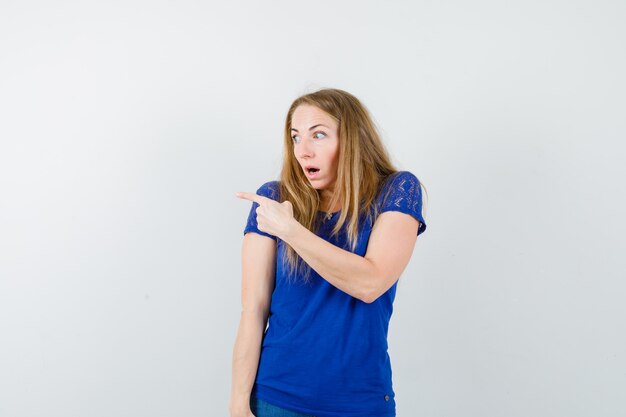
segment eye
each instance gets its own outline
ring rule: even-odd
[[[313,137],[320,139],[324,137],[326,137],[326,135],[324,132],[318,131],[313,134]],[[298,135],[294,135],[293,137],[292,135],[292,139],[295,143],[299,143],[300,141],[300,139]],[[319,135],[323,135],[321,137],[317,136]],[[297,141],[296,139],[297,137]]]

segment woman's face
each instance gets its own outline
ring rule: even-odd
[[[291,132],[294,154],[307,178],[315,189],[332,191],[336,180],[338,163],[338,125],[327,113],[312,105],[303,104],[298,106],[292,115]],[[318,168],[317,172],[309,172],[308,166]]]

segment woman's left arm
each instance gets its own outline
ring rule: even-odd
[[[316,235],[301,224],[293,216],[293,209],[289,200],[279,203],[267,197],[247,192],[238,192],[235,196],[259,203],[256,210],[258,229],[278,237],[291,246],[309,266],[328,282],[346,293],[367,303],[373,302],[393,285],[404,270],[410,259],[416,242],[419,222],[414,216],[398,211],[386,211],[380,214],[374,223],[368,243],[366,253],[363,257],[340,248]]]
[[[373,302],[396,282],[408,264],[416,242],[419,221],[410,215],[395,211],[387,211],[377,217],[372,230],[365,255],[361,256],[340,248],[318,236],[294,220],[280,238],[291,246],[309,266],[332,285],[340,289],[346,293],[367,303]]]

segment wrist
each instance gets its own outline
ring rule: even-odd
[[[250,401],[251,397],[250,394],[238,394],[236,395],[232,395],[229,404],[229,410],[239,412],[248,410],[250,405]]]
[[[281,237],[282,240],[288,244],[291,245],[292,241],[297,234],[298,234],[300,230],[303,226],[294,218],[292,218],[288,224],[285,230],[285,231]]]

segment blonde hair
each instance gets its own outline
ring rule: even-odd
[[[294,100],[287,113],[284,130],[284,147],[283,164],[280,176],[279,196],[281,202],[288,200],[292,203],[294,218],[301,224],[315,233],[319,230],[320,192],[311,185],[294,154],[291,128],[292,116],[297,107],[304,104],[315,106],[326,113],[338,123],[338,171],[333,195],[327,207],[334,207],[341,201],[341,212],[330,236],[336,235],[345,223],[350,251],[354,252],[358,240],[359,220],[360,215],[372,216],[372,222],[378,215],[375,201],[381,185],[390,175],[399,172],[393,164],[367,109],[354,95],[340,89],[328,88],[303,95]],[[305,282],[309,282],[310,270],[308,266],[291,246],[285,244],[285,255],[283,265],[287,262],[291,273],[297,271]]]

